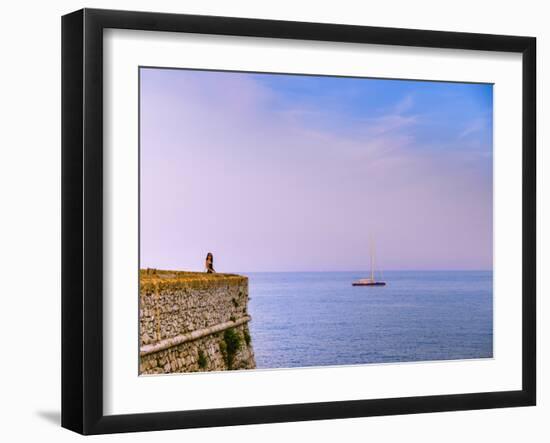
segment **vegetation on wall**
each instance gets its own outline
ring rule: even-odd
[[[151,269],[140,269],[140,291],[144,293],[151,294],[168,289],[172,290],[183,289],[210,289],[216,286],[227,287],[240,285],[247,282],[247,277],[233,274],[196,272],[180,271],[174,271]]]
[[[200,369],[204,369],[207,367],[208,363],[207,357],[202,349],[201,348],[198,352],[198,357],[197,362]]]
[[[249,332],[248,329],[244,329],[243,336],[244,334],[244,339],[247,346],[250,346],[251,341],[251,337]]]
[[[235,357],[237,353],[240,349],[242,345],[242,339],[238,332],[233,328],[231,328],[224,331],[223,339],[220,343],[220,349],[221,351],[228,369],[233,369],[233,365]]]

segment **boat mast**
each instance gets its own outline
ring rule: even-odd
[[[371,248],[370,246],[371,252],[371,279],[374,283],[374,245],[371,238]]]

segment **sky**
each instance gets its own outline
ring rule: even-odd
[[[202,271],[207,251],[214,253],[214,266],[218,272],[356,271],[369,269],[371,244],[375,249],[378,270],[492,270],[493,179],[492,175],[493,85],[420,81],[140,68],[140,267]]]

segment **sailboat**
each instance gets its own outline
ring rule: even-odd
[[[371,244],[371,273],[370,278],[363,278],[353,282],[352,283],[353,286],[384,286],[387,284],[383,281],[379,281],[375,280],[374,271],[374,249],[372,246],[372,242]]]

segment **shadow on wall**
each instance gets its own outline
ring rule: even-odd
[[[49,411],[36,411],[35,414],[39,417],[48,422],[57,426],[61,426],[61,412],[57,410],[51,410]]]

